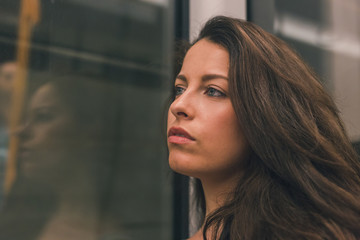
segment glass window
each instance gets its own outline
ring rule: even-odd
[[[147,1],[123,0],[119,1],[107,0],[5,0],[0,3],[0,200],[0,239],[102,239],[106,240],[125,239],[172,239],[172,176],[167,165],[165,140],[163,138],[165,103],[169,87],[172,24],[172,4],[170,0]]]

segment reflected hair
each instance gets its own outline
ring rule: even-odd
[[[229,52],[229,88],[231,101],[239,123],[251,147],[251,153],[242,176],[224,205],[205,217],[203,232],[204,239],[231,239],[235,240],[266,239],[309,239],[318,240],[323,239],[354,240],[360,238],[360,165],[358,157],[351,145],[334,102],[322,87],[313,71],[308,67],[300,57],[281,40],[249,22],[222,16],[218,16],[209,20],[202,29],[198,38],[195,42],[204,39],[221,46]],[[198,185],[200,209],[206,209],[201,184]]]

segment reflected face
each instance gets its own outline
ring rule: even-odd
[[[229,61],[229,54],[224,48],[205,39],[202,39],[193,46],[189,50],[185,57],[182,68],[175,82],[175,86],[176,98],[169,108],[168,117],[168,135],[169,163],[171,168],[175,171],[182,174],[199,178],[226,178],[238,173],[248,155],[248,143],[240,127],[229,96],[229,85],[228,81]]]
[[[62,177],[57,175],[64,174],[67,168],[71,167],[71,163],[66,161],[73,154],[76,147],[76,143],[77,139],[75,135],[77,131],[78,127],[73,119],[67,106],[64,105],[51,84],[46,84],[37,91],[32,98],[28,109],[26,122],[21,130],[19,134],[20,142],[19,156],[21,160],[21,168],[24,174],[39,177]]]
[[[6,62],[8,63],[4,63],[0,68],[0,90],[4,93],[8,93],[9,95],[12,90],[17,68],[15,62]]]
[[[0,97],[2,101],[8,101],[14,84],[16,72],[16,63],[14,62],[7,62],[0,66]]]

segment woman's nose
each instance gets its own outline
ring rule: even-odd
[[[178,96],[171,105],[170,108],[170,110],[172,113],[176,118],[191,119],[194,117],[195,110],[193,105],[195,102],[191,95],[185,92],[181,95]]]
[[[22,139],[25,139],[29,137],[29,125],[31,125],[27,122],[28,123],[24,123],[18,126],[17,129],[13,132],[11,133],[17,136]]]

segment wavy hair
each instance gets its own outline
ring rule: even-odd
[[[206,39],[225,48],[229,54],[229,83],[230,97],[239,122],[250,145],[252,152],[243,175],[223,206],[208,215],[205,219],[203,234],[205,240],[210,233],[212,239],[234,239],[239,240],[262,239],[304,239],[317,240],[324,239],[351,240],[360,239],[360,163],[357,155],[351,145],[334,102],[324,89],[313,72],[296,53],[281,40],[249,22],[219,15],[209,20],[203,28],[197,40]],[[200,184],[200,208],[205,210],[205,203]]]

